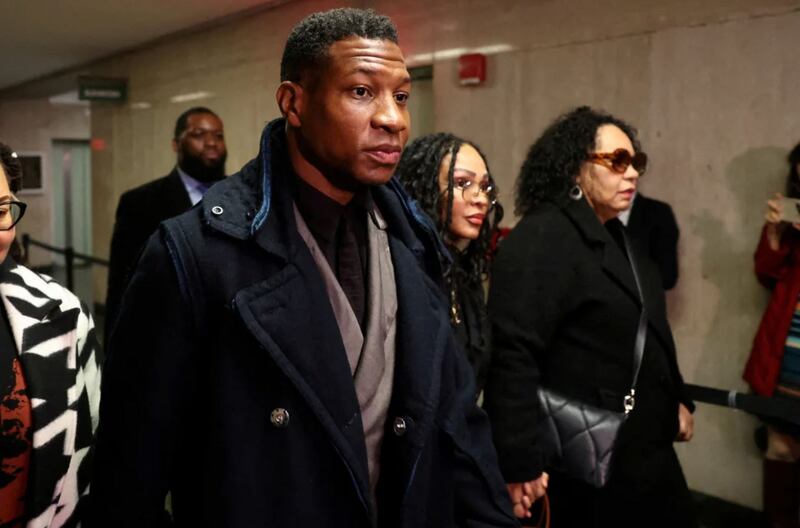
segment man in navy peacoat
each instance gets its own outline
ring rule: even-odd
[[[269,124],[262,135],[260,153],[239,172],[209,190],[200,206],[163,224],[149,242],[137,266],[111,339],[105,374],[92,497],[94,526],[157,527],[167,492],[171,492],[174,523],[180,527],[452,527],[516,527],[484,413],[474,403],[473,375],[450,330],[447,302],[441,291],[443,249],[433,227],[391,176],[408,135],[407,99],[411,84],[391,21],[370,11],[339,9],[309,16],[296,27],[287,43],[277,101],[284,117]],[[388,309],[392,340],[360,351],[362,359],[380,355],[389,361],[383,377],[390,390],[364,402],[352,365],[336,298],[358,307],[357,297],[332,295],[321,255],[326,248],[364,250],[364,241],[384,240],[394,278],[378,285],[396,297],[396,311]],[[327,211],[345,210],[359,196],[362,237],[306,238],[302,233],[326,227],[301,208],[300,184]],[[345,294],[355,287],[342,278],[343,257],[334,259],[327,276],[335,276]],[[358,287],[359,264],[349,266]]]

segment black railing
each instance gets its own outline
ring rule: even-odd
[[[29,255],[29,250],[31,246],[37,247],[64,256],[65,261],[66,281],[66,285],[69,290],[74,292],[74,267],[76,259],[81,260],[91,265],[99,265],[109,267],[109,261],[89,255],[76,252],[73,247],[60,248],[32,238],[27,234],[22,234],[22,242],[24,253],[27,259]]]
[[[688,395],[695,401],[740,410],[762,418],[773,418],[800,425],[800,401],[787,398],[770,398],[747,393],[742,393],[732,390],[728,391],[709,387],[687,384]]]

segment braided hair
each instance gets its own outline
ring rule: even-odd
[[[464,144],[472,146],[480,155],[486,165],[491,178],[486,157],[477,145],[449,133],[437,133],[421,137],[408,144],[395,171],[395,175],[405,187],[410,196],[416,200],[422,210],[432,218],[442,239],[447,241],[449,237],[449,228],[452,218],[452,209],[454,197],[454,172],[456,160],[459,151]],[[481,228],[477,239],[472,240],[457,260],[457,264],[447,270],[445,279],[451,294],[451,302],[456,296],[456,290],[461,286],[477,286],[488,276],[490,259],[489,253],[491,240],[503,216],[503,208],[499,202],[493,206]],[[443,159],[449,154],[451,155],[447,172],[447,188],[445,192],[440,190],[439,175]]]

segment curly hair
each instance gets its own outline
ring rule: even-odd
[[[398,39],[396,27],[388,17],[370,10],[351,8],[338,8],[322,12],[314,13],[301,20],[292,30],[286,42],[281,61],[280,72],[280,81],[300,82],[302,75],[312,69],[316,69],[323,65],[328,56],[329,49],[332,44],[350,37],[358,37],[377,40],[389,40],[397,45]]]
[[[406,146],[400,161],[396,167],[395,174],[411,196],[417,201],[423,211],[433,219],[441,237],[445,240],[452,217],[455,162],[459,151],[464,144],[472,145],[489,168],[486,157],[477,145],[448,133],[437,133],[418,138]],[[499,202],[494,205],[482,226],[478,238],[471,242],[458,260],[459,266],[447,272],[450,288],[455,287],[455,283],[473,285],[478,284],[488,276],[490,256],[489,251],[491,239],[503,217],[504,211]],[[440,167],[447,154],[451,154],[448,170],[447,192],[440,191],[439,177]],[[443,220],[441,211],[445,212]]]
[[[800,198],[800,174],[798,174],[798,165],[800,165],[800,142],[790,151],[787,160],[790,166],[789,174],[787,178],[786,189],[786,196],[794,198]]]
[[[627,135],[636,151],[640,150],[636,129],[627,123],[607,113],[593,109],[587,106],[580,106],[558,117],[530,147],[517,179],[516,188],[515,212],[521,217],[542,203],[549,202],[561,205],[567,202],[570,189],[574,186],[582,165],[587,159],[589,153],[594,151],[597,132],[601,126],[609,124],[617,126]]]
[[[9,146],[4,143],[0,142],[0,163],[6,176],[10,190],[15,193],[19,191],[22,175],[22,165],[15,152]]]

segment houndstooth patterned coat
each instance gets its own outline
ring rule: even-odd
[[[78,298],[50,278],[9,261],[1,269],[0,295],[6,311],[25,377],[32,409],[33,449],[29,473],[25,528],[52,528],[80,526],[80,502],[89,494],[90,468],[99,409],[101,372],[101,356],[91,315]]]

